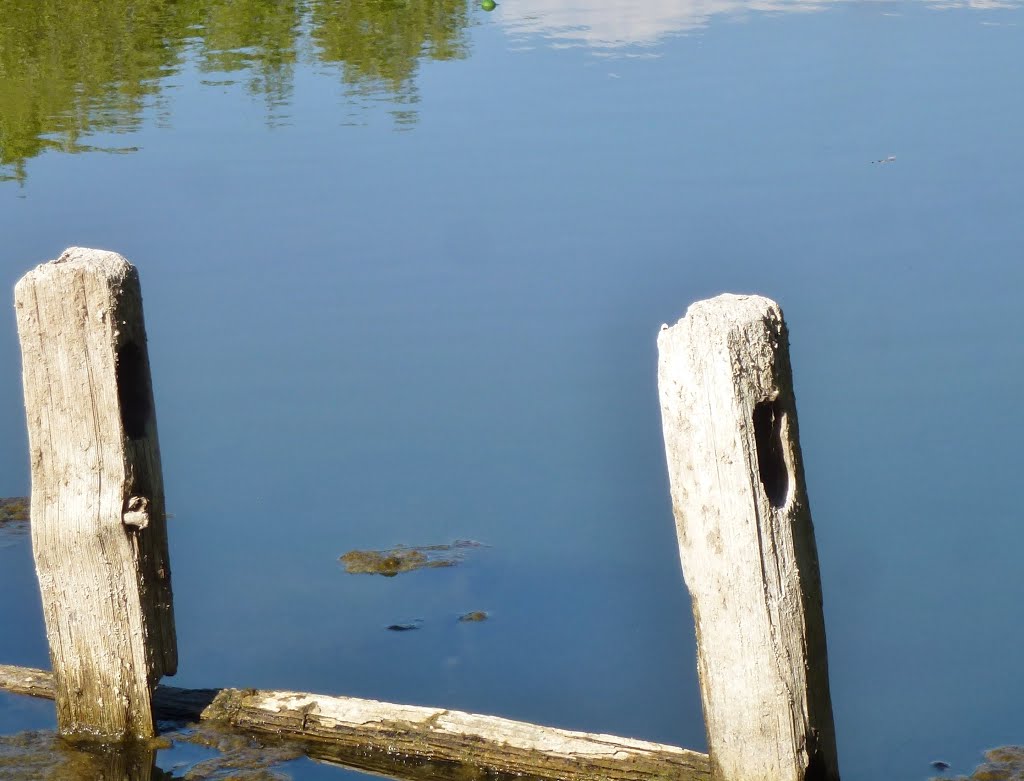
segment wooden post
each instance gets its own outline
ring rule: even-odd
[[[31,462],[31,532],[56,688],[58,726],[62,734],[116,740],[154,735],[151,694],[161,676],[175,673],[177,658],[161,470],[140,288],[136,269],[116,253],[76,248],[24,275],[14,289],[22,362]]]
[[[779,305],[764,297],[726,295],[693,304],[675,327],[663,326],[659,338],[659,385],[667,459],[682,565],[691,596],[697,634],[698,664],[713,778],[723,781],[837,781],[839,777],[829,685],[819,569],[801,459],[786,326]]]

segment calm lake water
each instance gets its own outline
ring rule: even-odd
[[[1024,3],[1013,1],[502,0],[492,13],[459,0],[111,0],[7,0],[0,18],[0,278],[8,292],[24,271],[74,245],[118,250],[141,268],[167,495],[181,667],[175,685],[291,688],[448,707],[704,748],[691,617],[675,546],[655,384],[656,333],[694,301],[723,291],[764,293],[781,302],[790,325],[803,451],[820,553],[841,769],[845,781],[928,778],[936,758],[969,772],[987,747],[1024,742],[1022,454],[1024,361],[1019,292],[1024,284]],[[49,666],[27,536],[0,535],[0,663]],[[0,497],[28,493],[28,462],[13,306],[0,321]],[[451,542],[483,541],[460,566],[385,577],[347,575],[336,559],[350,549]],[[0,694],[0,734],[54,726],[53,705]],[[287,769],[299,781],[357,775],[300,760]],[[486,623],[457,623],[471,609],[490,612]],[[388,632],[387,625],[420,619],[418,632]]]

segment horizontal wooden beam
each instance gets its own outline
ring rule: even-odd
[[[425,766],[433,778],[449,777],[439,771],[439,765],[474,766],[498,775],[583,781],[599,778],[611,781],[710,781],[710,769],[708,755],[667,745],[614,736],[570,731],[494,717],[436,708],[395,704],[362,699],[280,691],[224,689],[189,690],[159,685],[153,700],[157,720],[200,720],[307,743],[309,756],[404,778],[423,778]],[[50,699],[54,698],[53,676],[45,670],[0,665],[0,690]],[[452,771],[451,777],[467,777]]]
[[[54,700],[55,692],[52,672],[33,668],[0,665],[0,689],[11,693]]]

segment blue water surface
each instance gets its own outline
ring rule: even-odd
[[[118,250],[141,268],[164,468],[181,666],[175,685],[297,689],[441,706],[704,749],[691,613],[676,551],[656,392],[656,333],[695,300],[726,291],[763,293],[782,303],[790,328],[803,451],[819,548],[841,769],[845,781],[928,778],[934,758],[969,772],[986,747],[1024,741],[1020,484],[1024,347],[1020,328],[1024,194],[1024,10],[1019,2],[666,2],[507,0],[490,13],[468,6],[465,56],[418,61],[414,97],[352,92],[330,64],[299,56],[286,97],[271,102],[201,66],[195,50],[164,74],[133,128],[100,129],[86,139],[93,147],[138,147],[127,153],[45,151],[24,161],[24,175],[0,184],[0,279],[9,291],[24,271],[74,245]],[[0,549],[0,663],[48,666],[46,644],[26,536]],[[0,321],[0,496],[28,493],[28,461],[13,308]],[[350,549],[450,542],[457,538],[486,542],[459,566],[386,578],[347,575],[336,559]],[[0,732],[52,726],[52,706],[0,695]],[[298,762],[295,779],[340,777],[343,772]],[[418,632],[387,632],[388,624],[421,618]],[[488,622],[460,625],[458,615],[486,609]]]

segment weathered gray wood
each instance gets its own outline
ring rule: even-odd
[[[699,671],[713,776],[722,781],[836,781],[838,768],[829,686],[818,561],[801,460],[786,328],[781,309],[764,297],[724,295],[692,305],[684,318],[671,328],[663,326],[659,339],[659,384],[668,467],[683,571],[691,595],[697,634]]]
[[[22,695],[54,700],[55,696],[53,678],[52,673],[41,669],[4,665],[0,665],[0,690]]]
[[[305,741],[309,755],[402,778],[444,777],[467,778],[466,765],[503,775],[567,781],[590,781],[597,778],[613,781],[642,781],[660,779],[679,781],[709,781],[709,762],[706,754],[634,739],[576,732],[451,710],[291,692],[228,689],[216,690],[185,690],[162,686],[157,689],[154,705],[158,719],[200,719],[237,729]],[[49,673],[41,670],[0,666],[0,689],[52,699]]]
[[[176,672],[176,650],[160,461],[138,275],[134,267],[116,253],[75,248],[26,274],[16,285],[15,302],[23,362],[23,377],[30,446],[32,542],[56,684],[58,724],[64,735],[86,734],[112,740],[153,735],[151,691],[161,676]]]
[[[707,758],[699,753],[634,739],[567,731],[494,717],[437,708],[401,705],[344,697],[331,697],[293,692],[223,690],[205,712],[203,718],[226,721],[241,729],[267,731],[291,737],[415,757],[460,761],[483,769],[570,781],[582,781],[595,778],[633,780],[660,778],[686,780],[707,778]]]

